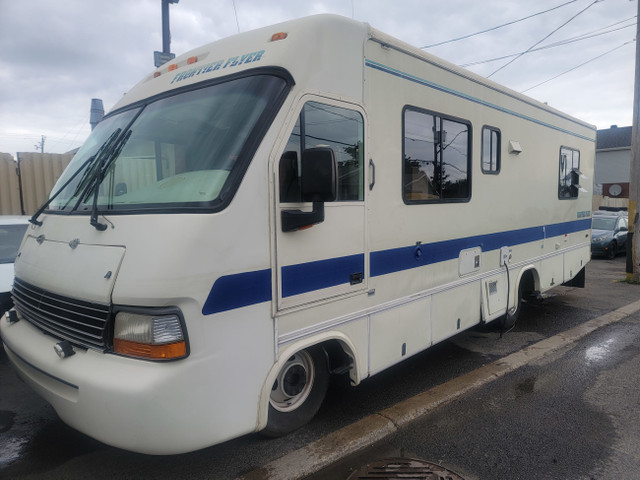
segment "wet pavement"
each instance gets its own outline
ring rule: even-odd
[[[527,305],[513,331],[500,338],[499,332],[483,329],[469,331],[416,356],[352,388],[338,381],[334,383],[318,416],[306,427],[284,438],[269,440],[256,435],[250,435],[219,445],[188,454],[165,457],[154,457],[130,453],[103,445],[65,426],[49,406],[16,378],[9,366],[4,352],[0,352],[0,478],[218,478],[235,478],[343,427],[410,397],[527,346],[638,299],[640,287],[619,282],[624,276],[624,257],[613,261],[595,260],[588,265],[587,289],[559,287],[554,290],[555,295],[540,305]],[[518,443],[508,435],[510,428],[500,426],[510,411],[519,411],[511,403],[497,404],[495,411],[489,408],[493,401],[487,396],[499,385],[515,399],[517,391],[521,392],[520,399],[532,397],[545,373],[529,371],[523,378],[515,376],[518,389],[503,379],[487,387],[483,397],[478,397],[464,415],[446,410],[465,401],[461,400],[442,408],[443,415],[435,424],[427,423],[424,427],[438,442],[425,442],[423,434],[416,433],[415,440],[407,433],[384,445],[373,456],[414,456],[427,460],[448,462],[470,478],[481,470],[474,465],[452,459],[451,451],[463,452],[478,450],[494,461],[486,460],[497,471],[506,460],[498,461],[492,452],[502,450],[490,442],[492,432]],[[604,340],[584,347],[593,358],[617,343]],[[486,417],[492,420],[482,427],[480,439],[471,436],[474,417]],[[447,419],[458,416],[465,419],[471,427],[455,430]],[[528,418],[537,419],[533,424],[546,422],[532,410],[527,410]],[[599,421],[593,410],[583,409],[577,412]],[[522,477],[481,476],[475,478],[528,478]],[[599,430],[607,439],[612,431]],[[424,450],[419,445],[430,445],[434,450]],[[347,478],[343,475],[317,478]],[[350,469],[363,463],[354,462]],[[372,456],[366,452],[364,461]]]
[[[345,479],[360,466],[385,457],[406,457],[426,460],[450,469],[466,479],[564,479],[597,480],[638,478],[640,466],[640,383],[637,379],[640,368],[640,315],[636,314],[618,323],[605,327],[565,350],[533,363],[447,405],[374,447],[312,476],[306,480]]]
[[[640,312],[598,330],[579,341],[488,384],[448,404],[369,449],[346,459],[306,479],[311,480],[345,479],[364,465],[386,457],[403,457],[421,459],[448,468],[468,480],[496,478],[523,479],[573,479],[586,480],[622,478],[640,478],[640,383],[637,379],[640,368]],[[640,297],[640,287],[620,284],[603,271],[602,280],[611,280],[596,296],[585,298],[580,307],[600,311],[608,302],[635,301]],[[573,292],[565,292],[552,300],[556,305],[574,303]],[[609,300],[601,298],[609,290]]]

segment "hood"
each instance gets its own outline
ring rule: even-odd
[[[15,262],[15,273],[17,278],[33,285],[58,294],[104,304],[110,303],[114,284],[125,253],[125,247],[89,244],[74,240],[67,242],[47,239],[44,234],[39,236],[28,235]]]
[[[592,239],[600,238],[600,237],[604,236],[609,237],[613,237],[613,231],[609,230],[592,229]]]

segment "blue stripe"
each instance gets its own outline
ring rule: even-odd
[[[364,253],[354,255],[282,267],[282,293],[283,297],[287,297],[344,284],[350,283],[350,275],[356,273],[362,273],[364,276]]]
[[[271,269],[265,269],[263,270],[253,271],[224,276],[217,279],[214,284],[204,305],[202,311],[203,315],[207,315],[226,311],[272,300],[271,299]]]
[[[594,138],[587,137],[582,135],[553,125],[523,114],[483,100],[438,84],[432,82],[427,80],[367,59],[364,64],[369,67],[413,82],[463,99],[473,102],[498,111],[550,128],[583,139],[590,141],[595,142]]]
[[[370,253],[370,275],[374,277],[419,267],[457,258],[463,249],[479,247],[485,252],[498,249],[504,246],[512,246],[591,229],[591,218],[579,220],[537,227],[533,227],[490,234],[396,248]],[[282,267],[282,297],[288,297],[349,283],[351,274],[364,272],[364,253]],[[271,268],[220,277],[216,280],[202,309],[203,315],[218,313],[272,300]]]
[[[370,275],[373,277],[419,267],[457,258],[462,250],[469,248],[480,247],[485,252],[498,249],[504,246],[513,246],[579,231],[591,229],[591,219],[583,219],[574,221],[550,225],[543,227],[534,227],[484,235],[472,236],[463,238],[397,248],[370,253]]]

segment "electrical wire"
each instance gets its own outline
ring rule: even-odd
[[[234,9],[235,17],[237,28],[238,33],[240,33],[240,30],[238,16],[236,7],[235,0],[232,0],[233,7]]]
[[[479,61],[472,62],[460,65],[461,67],[465,68],[482,64],[514,57],[523,54],[531,53],[567,45],[584,40],[593,38],[636,26],[635,21],[634,24],[625,26],[599,33],[595,33],[602,29],[611,27],[629,20],[629,19],[623,21],[577,36],[573,37],[547,45],[529,50],[528,51],[516,53]]]
[[[570,69],[555,76],[549,79],[539,83],[522,91],[521,94],[529,91],[540,86],[558,78],[579,68],[598,59],[607,55],[635,41],[636,40],[631,40],[610,50],[587,61]]]
[[[490,74],[487,78],[491,78],[495,74],[514,62],[522,56],[550,37],[552,35],[568,24],[576,18],[594,5],[598,3],[603,0],[595,0],[593,2],[554,30],[537,42],[524,52],[520,54]]]
[[[572,0],[547,10],[542,11],[519,19],[484,30],[452,39],[429,45],[421,47],[421,49],[425,49],[446,44],[455,42],[475,36],[492,31],[514,24],[557,9],[572,3],[574,3],[579,0]]]

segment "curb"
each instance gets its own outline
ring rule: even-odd
[[[640,304],[639,300],[524,348],[505,357],[402,401],[395,405],[357,421],[303,447],[287,454],[236,479],[239,480],[296,480],[315,473],[348,456],[356,453],[374,444],[395,433],[415,420],[425,416],[439,407],[526,365],[577,341],[602,327],[615,323],[639,311]]]

